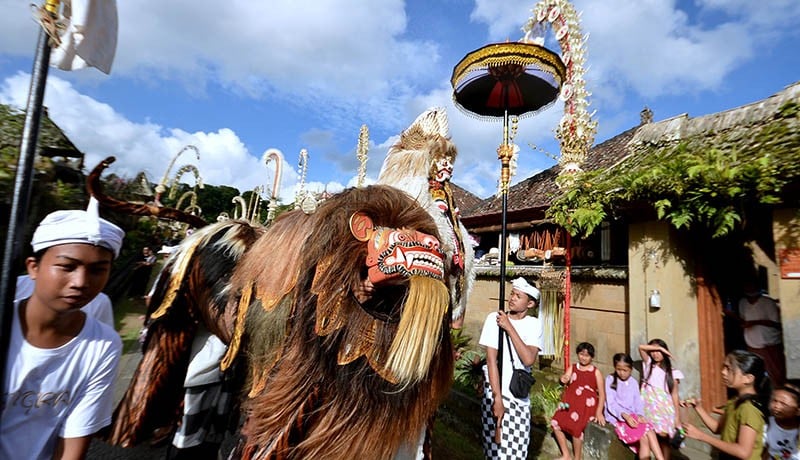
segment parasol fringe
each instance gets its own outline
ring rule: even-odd
[[[490,115],[480,115],[465,108],[459,104],[455,97],[455,92],[452,97],[454,104],[459,110],[461,112],[471,118],[483,121],[499,122],[503,122],[503,118],[501,117]],[[536,115],[544,111],[554,105],[557,99],[554,100],[544,105],[538,109],[527,112],[523,114],[512,114],[520,119],[528,118]]]

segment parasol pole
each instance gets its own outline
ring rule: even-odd
[[[513,146],[509,143],[508,126],[508,110],[505,110],[503,121],[503,142],[497,150],[498,158],[501,162],[500,188],[501,196],[501,207],[500,264],[500,280],[498,310],[505,311],[506,265],[507,251],[507,239],[506,235],[507,225],[507,205],[508,191],[510,179],[510,161],[513,155]],[[498,326],[499,331],[498,336],[498,371],[499,379],[502,386],[503,354],[504,336],[505,332],[502,328]],[[499,443],[500,431],[499,426],[495,433],[497,443]]]
[[[2,273],[0,277],[0,298],[4,302],[0,316],[0,382],[4,381],[14,307],[15,284],[13,289],[11,283],[15,278],[15,264],[21,253],[22,242],[19,238],[26,225],[32,185],[33,165],[39,132],[51,50],[48,32],[42,27],[40,31],[34,61],[17,166],[7,233],[2,260]],[[44,9],[55,19],[58,13],[60,0],[47,0]]]
[[[570,316],[571,294],[571,234],[566,231],[566,258],[565,281],[564,312],[564,360],[565,372],[570,366]]]
[[[469,53],[454,67],[451,83],[454,90],[453,97],[456,105],[464,110],[481,116],[496,117],[503,116],[503,142],[497,150],[498,158],[501,162],[500,193],[502,210],[501,215],[500,254],[501,261],[498,311],[504,310],[505,303],[507,244],[506,240],[508,195],[511,172],[510,164],[514,154],[514,147],[509,141],[509,114],[518,116],[539,110],[553,102],[558,96],[565,73],[564,65],[558,55],[539,45],[525,42],[512,43],[507,42],[488,45]],[[498,332],[498,365],[502,380],[502,365],[503,329]],[[499,427],[495,432],[495,440],[499,443],[501,434]]]

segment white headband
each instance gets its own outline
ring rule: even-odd
[[[538,303],[540,299],[540,291],[535,287],[529,284],[524,278],[520,277],[515,279],[512,283],[512,287],[519,290],[532,297]]]
[[[58,245],[73,243],[84,243],[103,247],[110,250],[116,258],[119,254],[125,232],[113,223],[99,217],[98,212],[98,202],[92,198],[86,211],[80,210],[66,210],[56,211],[47,215],[41,222],[34,232],[31,243],[34,252]]]

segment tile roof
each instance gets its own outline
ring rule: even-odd
[[[454,199],[458,207],[462,214],[466,212],[467,213],[478,206],[484,201],[481,198],[465,189],[452,182],[450,184],[454,197]]]
[[[560,170],[560,166],[556,165],[510,187],[507,200],[508,204],[508,212],[523,211],[547,208],[552,202],[555,196],[560,192],[555,180]],[[626,146],[631,140],[639,127],[637,126],[615,136],[591,148],[582,168],[586,171],[610,167],[622,159],[629,153]],[[484,218],[495,215],[499,218],[502,211],[502,199],[496,195],[486,199],[478,206],[467,212],[462,211],[462,220],[468,221],[472,218]]]

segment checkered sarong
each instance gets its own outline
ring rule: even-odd
[[[501,430],[502,435],[501,444],[494,443],[495,421],[492,415],[492,403],[493,399],[491,389],[488,383],[484,383],[484,397],[482,403],[482,431],[484,455],[486,459],[511,460],[527,459],[530,437],[530,406],[520,402],[512,397],[503,396],[503,401],[505,408]]]

